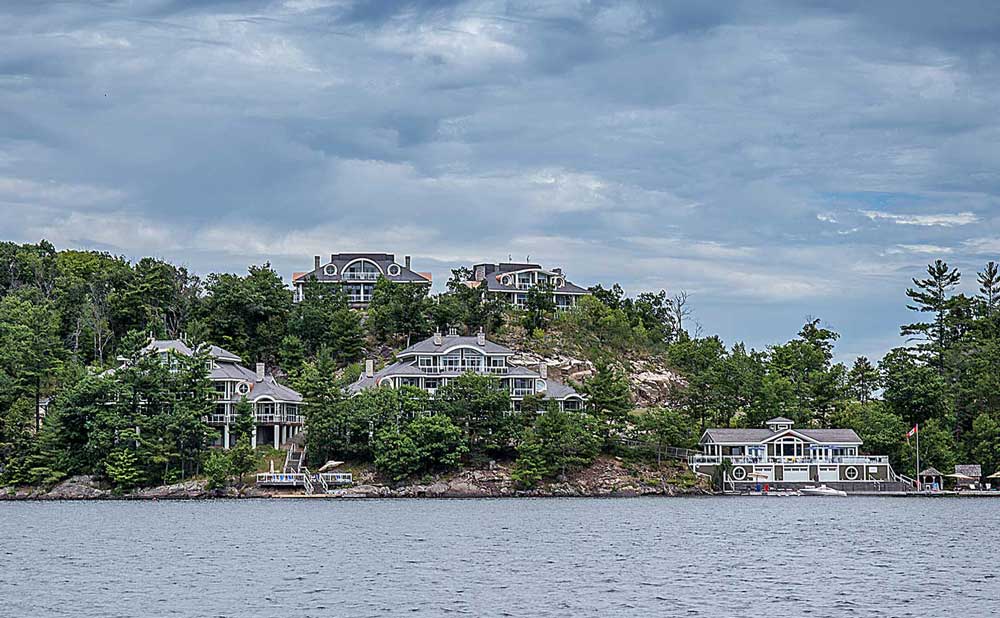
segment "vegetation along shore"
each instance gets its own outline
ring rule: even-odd
[[[921,467],[950,470],[963,461],[981,464],[983,478],[1000,470],[1000,274],[992,261],[977,274],[977,294],[956,293],[961,274],[938,260],[904,292],[917,320],[900,328],[901,345],[876,363],[861,356],[848,365],[833,362],[838,335],[817,319],[806,320],[794,339],[757,350],[690,333],[687,295],[657,291],[628,296],[616,284],[581,287],[568,283],[562,271],[525,264],[457,269],[440,295],[409,274],[411,267],[366,258],[380,271],[358,271],[369,288],[329,285],[331,277],[294,275],[294,290],[267,264],[250,266],[245,275],[211,274],[202,279],[173,264],[147,257],[135,263],[106,253],[58,250],[44,241],[38,244],[0,243],[0,499],[265,497],[300,492],[300,487],[258,486],[259,474],[331,470],[350,481],[324,487],[324,494],[342,497],[613,496],[701,494],[721,487],[720,479],[694,474],[684,459],[708,427],[755,428],[775,416],[792,420],[797,428],[848,428],[862,438],[864,454],[886,456],[896,470],[914,470],[916,451],[903,437],[919,423]],[[319,264],[313,273],[340,272],[354,262]],[[491,288],[509,278],[513,293]],[[517,287],[524,273],[531,273],[531,283]]]

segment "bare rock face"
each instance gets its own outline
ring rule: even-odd
[[[153,487],[144,489],[134,492],[133,496],[142,499],[196,499],[210,497],[215,493],[207,490],[205,481],[187,481],[170,485]]]
[[[684,378],[657,359],[629,359],[627,363],[621,363],[627,370],[632,393],[637,407],[653,407],[670,405],[675,402],[678,390],[686,385]],[[592,362],[563,355],[543,356],[528,352],[521,352],[510,360],[512,364],[526,367],[536,371],[544,363],[549,378],[565,384],[581,383],[593,375],[596,370]]]
[[[78,500],[103,498],[109,496],[110,492],[99,487],[94,477],[87,475],[78,475],[65,480],[40,497],[47,499]]]

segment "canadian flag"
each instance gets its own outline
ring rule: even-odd
[[[918,432],[918,425],[915,425],[906,435],[907,442],[909,442],[909,438],[915,436]]]

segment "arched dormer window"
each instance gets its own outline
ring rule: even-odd
[[[358,258],[345,265],[342,271],[342,278],[346,280],[354,280],[373,281],[377,279],[383,272],[380,266],[372,260],[365,258]]]

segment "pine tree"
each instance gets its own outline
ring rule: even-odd
[[[987,318],[992,317],[1000,301],[1000,270],[996,262],[990,261],[978,275],[977,279],[979,284],[980,298],[983,304],[983,313]]]
[[[859,356],[856,359],[847,377],[850,390],[853,397],[863,404],[868,403],[875,391],[879,388],[880,382],[880,378],[878,370],[872,364],[866,356]]]
[[[235,405],[235,420],[231,428],[232,439],[237,442],[245,436],[249,442],[252,434],[256,429],[256,422],[253,405],[244,397]]]
[[[937,260],[926,268],[929,276],[924,279],[912,279],[915,287],[907,289],[906,294],[914,303],[907,305],[908,309],[919,312],[934,314],[934,322],[919,322],[903,326],[900,333],[905,336],[917,336],[925,342],[919,347],[929,353],[930,359],[938,372],[944,374],[948,344],[948,315],[953,303],[949,293],[960,283],[960,274],[957,269],[951,269],[943,260]]]
[[[628,415],[633,406],[629,383],[625,376],[607,364],[601,364],[597,366],[595,374],[583,383],[583,391],[586,395],[588,408],[601,424],[601,433],[604,439],[606,447],[610,447],[613,436],[623,430],[628,419]]]

